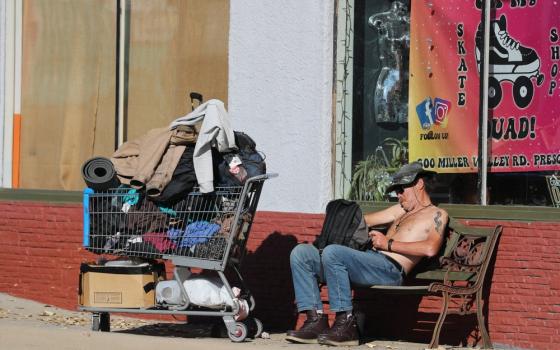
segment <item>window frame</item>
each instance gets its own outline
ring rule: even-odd
[[[353,173],[352,165],[353,161],[352,119],[353,93],[353,74],[347,74],[352,71],[352,64],[349,68],[347,63],[353,63],[353,46],[348,47],[349,42],[353,43],[354,21],[355,0],[337,0],[336,4],[334,52],[335,71],[333,84],[335,92],[334,96],[333,127],[333,172],[334,176],[333,191],[337,198],[347,197]],[[478,198],[482,207],[492,206],[496,215],[508,217],[507,213],[501,214],[502,208],[514,208],[519,207],[527,209],[513,211],[517,213],[523,212],[523,216],[529,218],[541,218],[540,210],[546,207],[547,213],[543,216],[548,220],[553,219],[553,215],[560,213],[560,208],[551,206],[507,205],[487,204],[486,192],[479,189]],[[487,177],[493,173],[489,173],[485,162],[482,167],[478,167],[478,175],[479,188],[486,188]],[[481,89],[488,88],[488,78],[485,85],[481,81]],[[473,206],[473,204],[448,204],[455,206]],[[487,145],[482,141],[484,133],[479,138],[479,144]],[[489,5],[489,0],[483,3]],[[490,12],[486,12],[489,19]],[[523,174],[532,172],[523,172]]]

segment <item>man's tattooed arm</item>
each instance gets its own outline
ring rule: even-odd
[[[440,235],[443,231],[443,229],[442,218],[441,220],[442,215],[441,211],[438,211],[435,215],[434,220],[436,232],[440,233]]]

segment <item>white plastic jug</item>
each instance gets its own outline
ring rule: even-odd
[[[185,303],[181,294],[180,287],[176,280],[165,280],[157,283],[156,288],[156,301],[158,304],[175,305],[181,305]]]

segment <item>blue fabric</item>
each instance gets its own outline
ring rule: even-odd
[[[129,204],[131,206],[137,204],[140,196],[139,192],[135,189],[133,189],[126,185],[121,184],[119,187],[120,190],[126,191],[126,195],[122,197],[124,202]],[[164,206],[163,204],[155,203],[160,211],[173,217],[177,217],[177,213],[172,208]]]
[[[123,200],[127,203],[131,205],[134,205],[138,203],[139,198],[139,194],[138,194],[136,189],[131,189],[127,191],[127,195],[123,197]]]
[[[335,312],[352,310],[352,299],[351,284],[364,286],[375,285],[402,285],[402,275],[395,265],[388,260],[384,254],[373,250],[359,251],[342,245],[328,245],[322,252],[322,257],[318,249],[310,244],[299,244],[291,251],[290,262],[297,306],[299,312],[312,309],[319,310],[323,308],[318,284],[318,280],[327,282],[330,310]]]
[[[177,212],[171,208],[163,206],[163,205],[155,203],[160,211],[171,216],[172,217],[177,217]]]
[[[211,223],[206,221],[195,221],[188,225],[184,231],[179,229],[171,229],[167,232],[169,237],[177,242],[179,247],[183,247],[188,248],[197,244],[204,243],[206,242],[220,230],[220,225],[215,223]]]

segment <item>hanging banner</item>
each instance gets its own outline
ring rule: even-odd
[[[542,0],[492,0],[492,10],[490,32],[489,121],[491,125],[488,161],[490,172],[548,171],[560,169],[560,1]],[[421,160],[425,167],[444,173],[476,172],[478,167],[479,74],[484,40],[481,23],[483,0],[431,0],[427,1],[412,1],[411,16],[410,74],[408,111],[409,115],[409,137],[410,161]]]

